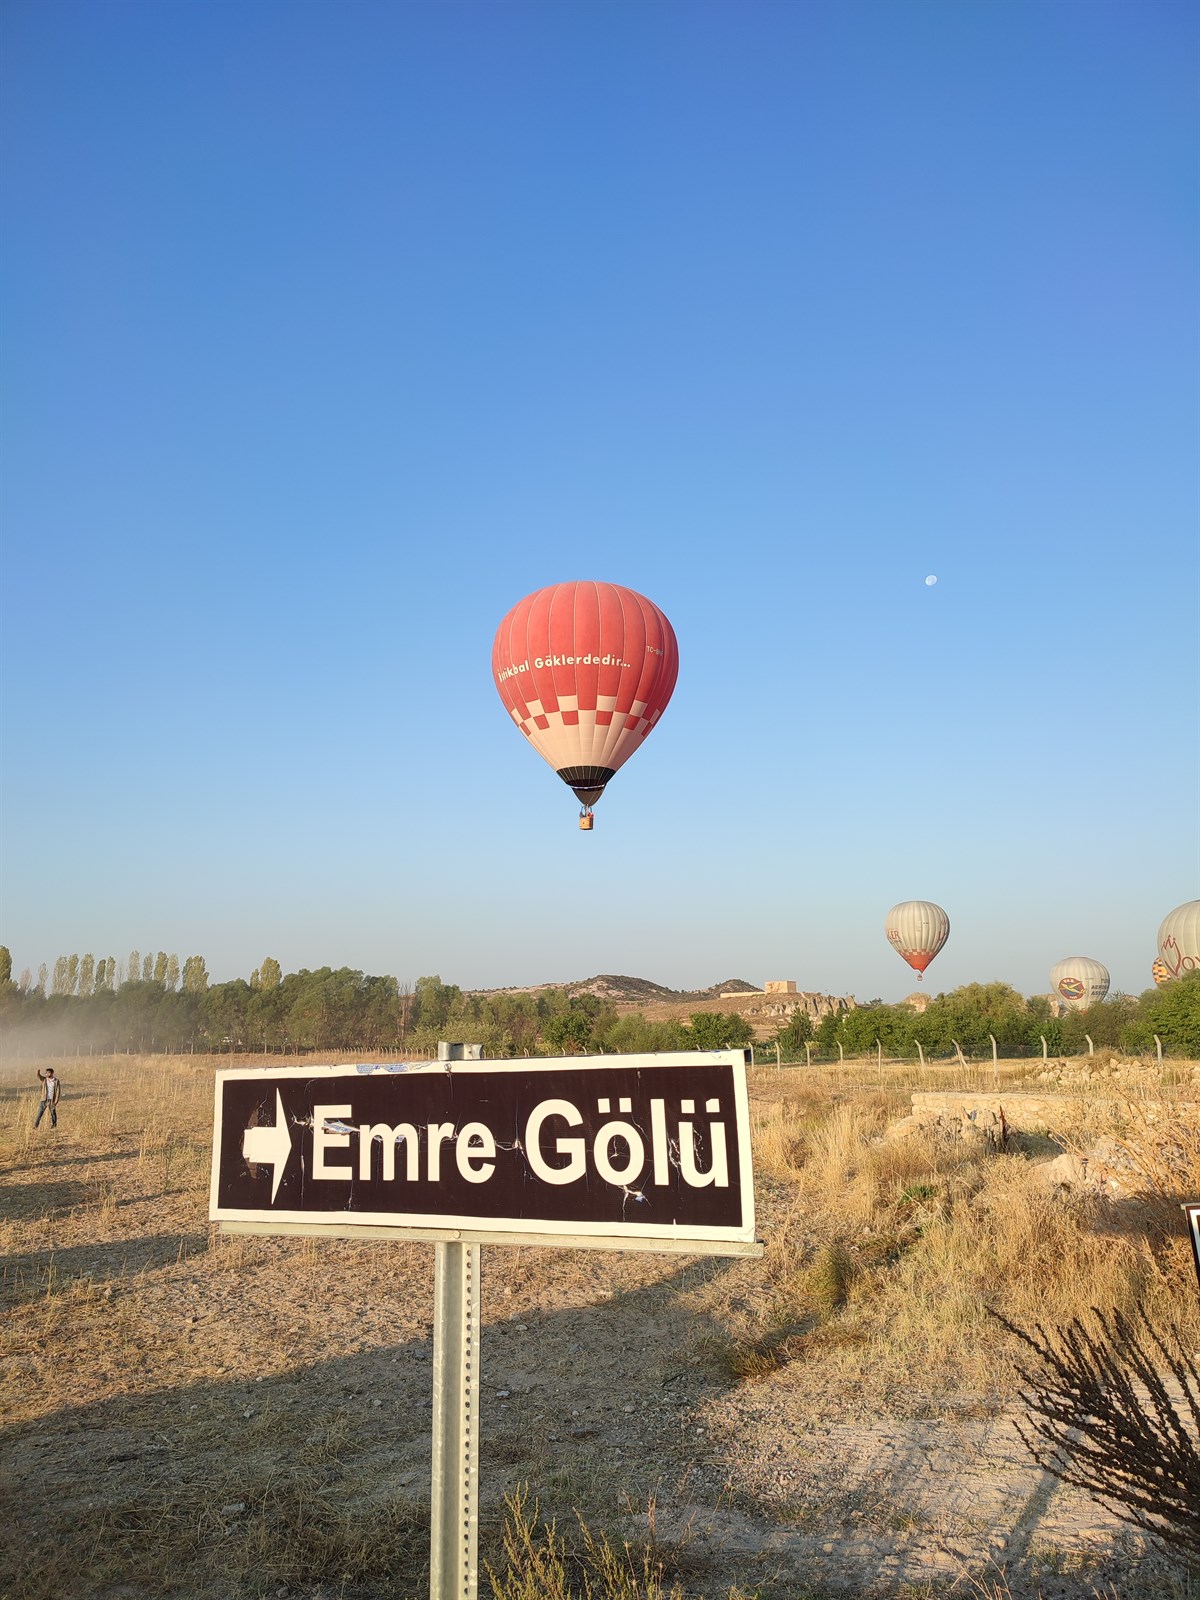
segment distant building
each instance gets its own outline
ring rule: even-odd
[[[783,993],[790,994],[797,992],[797,983],[792,980],[772,980],[764,983],[764,994],[779,994]]]

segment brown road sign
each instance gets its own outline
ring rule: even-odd
[[[210,1217],[228,1226],[259,1232],[314,1232],[362,1235],[396,1231],[423,1237],[537,1242],[727,1254],[756,1254],[744,1053],[737,1050],[638,1056],[241,1070],[218,1072]]]

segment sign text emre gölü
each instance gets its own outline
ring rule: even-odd
[[[570,1233],[574,1242],[661,1240],[663,1248],[729,1244],[733,1255],[754,1244],[754,1223],[744,1066],[740,1050],[643,1057],[309,1068],[219,1073],[210,1216],[221,1221],[360,1224],[480,1233]]]

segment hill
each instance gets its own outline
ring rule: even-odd
[[[615,1006],[618,1011],[640,1011],[651,1021],[686,1020],[693,1011],[739,1012],[751,1023],[757,1040],[771,1037],[800,1009],[816,1022],[827,1013],[855,1009],[858,1004],[854,996],[839,997],[812,992],[774,993],[765,996],[761,989],[741,978],[726,979],[702,989],[676,990],[642,978],[625,975],[603,974],[587,979],[472,992],[483,994],[537,994],[554,988],[570,995],[593,995]]]
[[[626,975],[600,974],[585,980],[560,981],[469,992],[481,994],[536,994],[551,990],[561,990],[569,995],[591,994],[619,1005],[680,1002],[713,999],[728,991],[737,991],[749,994],[761,992],[757,986],[745,980],[736,978],[721,981],[705,988],[690,990],[675,990],[646,979]]]

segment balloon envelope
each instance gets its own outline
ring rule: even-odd
[[[1158,938],[1158,955],[1172,979],[1200,967],[1200,900],[1193,900],[1176,908],[1165,918],[1160,926]]]
[[[1103,999],[1108,992],[1110,980],[1108,969],[1101,963],[1091,958],[1071,957],[1059,962],[1051,969],[1050,978],[1054,995],[1073,1009],[1082,1010]]]
[[[1172,981],[1172,975],[1168,967],[1160,958],[1156,958],[1152,964],[1152,975],[1156,986],[1161,987]]]
[[[886,915],[884,927],[887,938],[900,955],[920,976],[943,947],[949,934],[950,925],[948,916],[944,909],[932,902],[916,900],[897,904]]]
[[[498,693],[520,731],[586,806],[594,803],[616,771],[629,759],[656,725],[673,692],[678,672],[678,645],[671,624],[657,605],[633,590],[610,583],[583,581],[556,584],[536,591],[518,602],[499,624],[493,647],[493,674]]]

